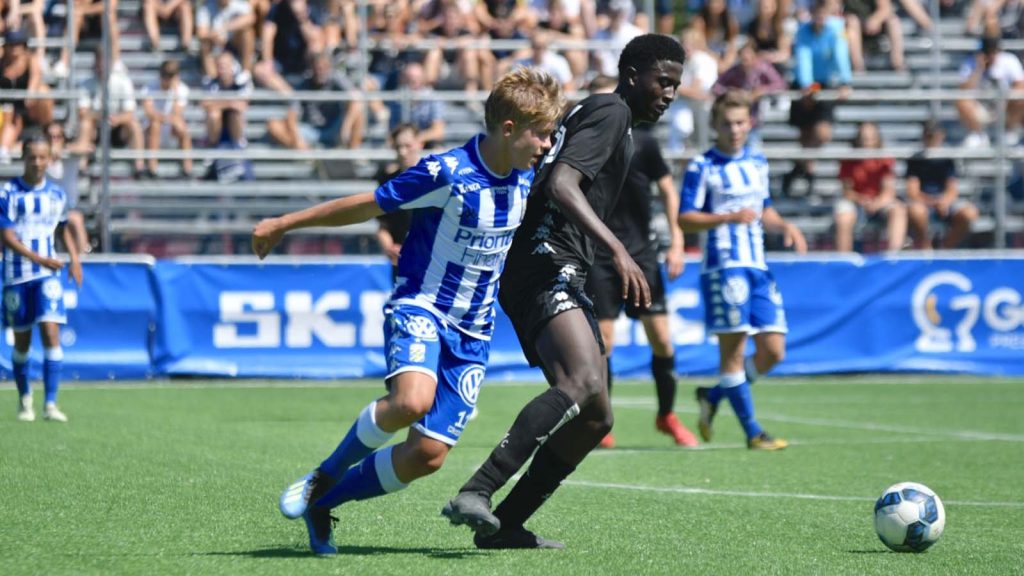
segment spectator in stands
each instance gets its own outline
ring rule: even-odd
[[[375,176],[377,183],[382,185],[404,171],[414,166],[420,161],[423,149],[419,139],[417,129],[412,124],[399,124],[390,133],[389,143],[396,154],[396,160],[382,165]],[[410,227],[412,215],[411,211],[396,211],[378,216],[379,227],[377,237],[382,251],[392,263],[392,281],[396,279],[398,257]]]
[[[301,119],[297,108],[290,108],[288,118],[268,120],[267,130],[276,141],[289,148],[303,150],[308,149],[312,144],[331,148],[342,146],[355,149],[361,146],[365,121],[364,107],[361,102],[353,101],[330,100],[326,101],[304,101],[301,105]],[[314,56],[312,73],[298,86],[301,91],[341,92],[352,93],[357,90],[346,78],[334,72],[330,54],[322,53]]]
[[[585,28],[583,24],[583,0],[530,0],[530,7],[537,18],[537,25],[539,29],[547,31],[550,40],[557,41],[565,40],[572,41],[584,41],[586,37]],[[587,70],[588,66],[589,52],[585,50],[574,50],[568,49],[561,52],[569,63],[575,78],[582,78]]]
[[[4,38],[3,55],[0,59],[0,90],[22,90],[47,93],[49,89],[43,80],[42,61],[38,55],[29,52],[27,46],[28,38],[22,30],[12,29],[6,33]],[[43,99],[14,98],[0,102],[0,164],[8,164],[11,159],[11,152],[26,128],[45,125],[53,119],[53,100]]]
[[[99,39],[102,35],[104,0],[74,0],[74,19],[71,25],[72,46],[77,47],[82,36]],[[111,61],[119,61],[120,57],[118,11],[118,0],[108,0],[110,24],[109,36],[111,45]],[[54,74],[59,77],[64,77],[68,76],[69,54],[66,46],[62,51],[61,57],[54,69]]]
[[[0,33],[5,34],[9,32],[23,30],[24,20],[28,20],[28,26],[37,42],[36,55],[42,63],[45,56],[44,42],[47,34],[44,19],[44,11],[45,5],[44,0],[0,0]]]
[[[569,62],[562,56],[549,50],[549,33],[541,29],[534,31],[530,41],[530,51],[529,56],[515,61],[506,66],[505,69],[499,70],[499,74],[503,74],[515,66],[525,66],[538,68],[550,74],[562,87],[566,93],[572,92],[576,87],[575,80]]]
[[[843,160],[840,164],[839,179],[842,184],[842,198],[837,201],[834,210],[836,251],[849,252],[853,250],[854,230],[859,220],[879,220],[885,222],[887,229],[888,251],[899,251],[905,243],[907,230],[907,211],[905,205],[897,199],[894,168],[895,160],[890,157]],[[878,126],[872,122],[860,123],[853,145],[854,149],[881,149],[883,145]]]
[[[926,3],[922,0],[900,0],[900,3],[904,10],[914,21],[917,25],[920,31],[930,31],[934,25],[926,7]],[[940,0],[940,11],[944,4],[954,2],[958,0]]]
[[[261,50],[261,59],[254,69],[253,74],[256,81],[262,85],[279,92],[288,93],[306,77],[312,57],[324,50],[325,42],[324,24],[326,15],[305,0],[276,0],[272,5],[262,27]]]
[[[686,56],[680,85],[677,91],[677,98],[673,101],[667,114],[669,119],[669,130],[668,149],[676,151],[683,150],[687,141],[698,126],[702,128],[710,123],[705,121],[713,98],[712,89],[718,78],[718,63],[713,55],[708,51],[703,31],[698,28],[687,28],[680,37]],[[698,145],[704,145],[704,139]]]
[[[208,92],[231,94],[236,97],[228,100],[207,100],[202,102],[207,114],[207,146],[229,150],[240,150],[246,148],[247,142],[245,137],[246,117],[250,95],[253,89],[251,75],[245,71],[230,52],[224,51],[216,57],[217,76],[207,80],[204,87]],[[221,181],[252,180],[252,167],[250,161],[228,160],[219,159],[214,161],[205,178]]]
[[[999,37],[987,37],[982,40],[979,51],[965,61],[960,70],[962,81],[960,89],[985,89],[1024,90],[1024,67],[1016,56],[1001,49]],[[969,132],[962,144],[969,148],[987,146],[991,143],[984,127],[992,120],[992,115],[985,106],[976,100],[964,99],[956,102],[961,122]],[[1005,122],[1007,145],[1015,145],[1019,140],[1019,130],[1024,119],[1024,100],[1007,101],[1006,122]]]
[[[789,65],[792,54],[793,35],[787,30],[788,15],[783,4],[788,5],[788,0],[760,0],[758,14],[746,29],[748,43],[752,43],[758,54],[774,66],[781,68]]]
[[[739,32],[739,23],[730,10],[726,0],[707,0],[699,13],[694,16],[692,23],[693,27],[703,32],[709,51],[717,56],[719,72],[723,72],[734,64],[737,56],[737,44]]]
[[[631,22],[634,7],[631,0],[611,0],[608,11],[609,19],[608,26],[597,31],[595,39],[611,42],[612,48],[595,50],[592,54],[597,64],[596,71],[601,74],[614,77],[618,77],[618,61],[622,50],[630,40],[644,33]]]
[[[727,0],[727,5],[730,13],[736,20],[741,30],[746,28],[756,17],[759,10],[759,0]],[[707,6],[709,0],[688,0],[688,12],[695,15]],[[792,0],[784,0],[787,2],[792,2]],[[786,9],[787,13],[791,10]]]
[[[85,223],[84,215],[78,207],[79,195],[78,183],[79,173],[79,159],[75,154],[79,153],[67,145],[63,123],[58,122],[50,122],[45,128],[45,133],[50,143],[51,159],[46,170],[46,178],[59,185],[65,192],[67,199],[67,218],[69,226],[80,252],[88,253],[92,250]]]
[[[161,65],[159,79],[142,90],[143,108],[146,119],[145,131],[147,150],[158,151],[173,136],[178,142],[180,149],[186,151],[192,148],[191,138],[184,115],[184,109],[188,106],[189,88],[180,79],[179,63],[175,60],[165,60]],[[182,174],[186,177],[191,177],[193,164],[191,159],[186,158],[181,161]],[[158,161],[155,157],[148,160],[147,176],[156,177]]]
[[[890,63],[894,70],[901,71],[905,69],[902,24],[896,13],[891,0],[844,0],[844,9],[846,24],[846,29],[852,67],[854,71],[862,72],[866,70],[865,55],[865,44],[875,47],[884,27],[890,41]]]
[[[407,91],[409,98],[407,109],[404,101],[393,101],[388,103],[391,109],[390,116],[391,130],[401,123],[412,123],[419,131],[419,138],[425,149],[441,144],[445,135],[446,125],[444,119],[444,108],[442,102],[431,98],[432,88],[427,84],[423,66],[415,62],[409,62],[401,72],[399,80],[399,89]]]
[[[339,49],[352,51],[358,48],[358,40],[360,24],[357,14],[357,8],[355,0],[327,0],[322,8],[324,14],[322,23],[323,35],[323,51],[332,52]]]
[[[789,123],[800,130],[800,143],[805,148],[819,148],[831,140],[834,104],[816,99],[815,94],[819,89],[838,87],[840,100],[845,99],[850,91],[851,73],[849,51],[845,36],[843,19],[835,15],[837,8],[833,0],[814,0],[811,20],[800,26],[795,38],[795,88],[803,92],[803,97],[791,105]],[[808,195],[813,192],[813,163],[808,160],[796,161],[793,169],[783,177],[783,193],[791,194],[793,181],[798,178],[804,178],[807,182]]]
[[[760,147],[759,120],[761,100],[764,96],[778,93],[786,89],[786,83],[774,66],[760,56],[751,40],[740,48],[739,55],[739,62],[719,77],[712,88],[713,95],[719,96],[731,89],[738,89],[748,92],[752,104],[751,115],[752,128],[748,136],[748,145],[754,147]]]
[[[467,93],[474,93],[480,90],[490,90],[495,70],[495,58],[490,50],[470,47],[469,42],[483,38],[480,25],[471,7],[458,0],[428,0],[424,5],[417,21],[417,33],[437,40],[439,46],[428,51],[423,62],[426,83],[435,86],[442,86],[445,80],[457,82]],[[482,111],[482,104],[471,99],[472,107]],[[445,69],[454,69],[458,74],[445,73]]]
[[[528,8],[526,4],[517,0],[479,0],[474,7],[474,14],[481,27],[483,33],[496,40],[517,40],[527,38],[537,24],[536,17]],[[515,50],[503,49],[492,49],[492,53],[498,64],[504,63],[506,67],[516,55]]]
[[[142,9],[143,21],[150,46],[154,50],[159,50],[160,26],[162,22],[173,20],[177,21],[181,46],[182,50],[189,50],[192,42],[194,21],[193,6],[191,0],[143,0]]]
[[[252,6],[245,0],[200,0],[196,14],[196,34],[200,41],[200,56],[204,74],[210,78],[218,75],[218,66],[215,62],[215,57],[218,51],[231,49],[235,51],[243,69],[248,72],[252,72],[255,46],[255,17]]]
[[[966,30],[968,34],[984,37],[1021,38],[1024,34],[1024,0],[974,0],[971,5],[965,23]]]
[[[115,147],[127,147],[142,153],[144,146],[144,142],[141,124],[136,116],[137,105],[134,86],[126,68],[120,60],[113,60],[108,82],[109,117],[111,145]],[[100,133],[99,126],[103,109],[100,91],[102,78],[104,73],[104,58],[102,52],[96,51],[94,61],[94,75],[86,80],[82,87],[86,93],[78,102],[79,126],[79,134],[74,146],[80,150],[92,150],[99,140]],[[146,176],[143,160],[139,158],[134,161],[133,176],[137,178]]]
[[[926,151],[938,149],[942,145],[945,135],[940,123],[930,120],[924,127],[922,137],[926,150],[918,153],[907,162],[906,175],[906,190],[909,207],[910,226],[916,249],[931,249],[932,240],[929,234],[929,221],[932,217],[948,224],[948,229],[942,244],[943,248],[956,248],[968,235],[972,222],[978,218],[978,210],[970,201],[959,198],[957,171],[952,158],[927,158]]]

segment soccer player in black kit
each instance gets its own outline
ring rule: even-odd
[[[643,272],[623,245],[603,223],[617,202],[633,154],[632,125],[657,121],[673,100],[682,75],[684,54],[679,42],[668,36],[645,34],[630,40],[619,58],[619,83],[614,93],[591,95],[566,113],[554,135],[552,148],[540,164],[522,226],[517,230],[502,277],[498,300],[512,322],[529,363],[542,368],[550,387],[523,407],[506,436],[442,512],[454,525],[467,524],[476,532],[474,540],[478,548],[563,548],[561,543],[541,538],[524,528],[525,522],[611,429],[613,420],[607,387],[607,361],[592,304],[584,288],[597,243],[606,247],[622,280],[622,297],[637,306],[650,306],[650,292]],[[533,455],[532,464],[500,505],[491,513],[491,498]]]
[[[671,241],[665,256],[668,279],[674,279],[682,273],[684,265],[684,249],[683,234],[674,215],[679,213],[679,197],[668,166],[650,124],[642,124],[633,131],[634,154],[618,201],[606,223],[644,272],[651,294],[651,305],[646,308],[637,307],[621,299],[622,284],[608,251],[599,246],[587,278],[586,291],[593,301],[608,359],[608,390],[612,389],[611,357],[614,346],[615,324],[624,307],[628,317],[641,322],[651,347],[651,371],[655,384],[658,407],[655,424],[657,430],[671,437],[677,446],[697,447],[696,437],[678,419],[674,412],[677,385],[674,350],[670,333],[664,282],[658,260],[658,242],[651,229],[650,189],[652,182],[656,184],[667,216]],[[611,92],[615,88],[614,79],[600,76],[590,83],[590,93]],[[614,440],[610,432],[600,443],[600,448],[613,448]]]

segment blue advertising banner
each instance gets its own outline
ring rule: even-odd
[[[155,260],[145,256],[91,257],[84,264],[84,279],[82,288],[78,289],[63,270],[64,299],[68,321],[61,331],[61,341],[64,352],[63,379],[99,380],[118,378],[145,378],[153,375],[151,346],[157,317],[157,305],[154,295],[152,270]],[[6,377],[10,377],[13,334],[8,328],[0,341],[0,368]],[[43,348],[36,329],[30,354],[30,377],[40,379]]]
[[[775,258],[770,263],[784,299],[789,326],[787,359],[775,370],[776,374],[918,371],[988,374],[1024,374],[1024,258],[990,258],[966,252],[964,257],[906,258],[855,257]],[[380,259],[319,262],[252,264],[161,262],[155,269],[161,307],[155,368],[161,374],[293,377],[351,377],[384,375],[381,307],[389,294],[390,270]],[[718,355],[715,338],[706,333],[699,285],[700,263],[690,262],[682,276],[669,284],[667,295],[672,338],[677,350],[677,367],[681,374],[716,374]],[[505,316],[499,314],[488,377],[541,379],[538,371],[527,368],[513,329]],[[621,317],[617,323],[613,364],[618,374],[643,375],[649,369],[650,353],[641,324]]]
[[[385,374],[382,309],[390,290],[390,267],[380,258],[332,260],[274,260],[269,263],[238,259],[153,261],[147,258],[92,259],[85,265],[85,284],[80,291],[65,279],[68,324],[62,331],[65,379],[142,378],[152,376],[194,376],[316,378],[379,377]],[[1024,375],[1024,255],[965,252],[922,257],[856,257],[837,255],[769,259],[783,299],[789,328],[786,359],[775,369],[774,374],[814,374],[848,372],[922,372]],[[683,275],[668,285],[667,302],[678,371],[682,374],[709,375],[717,373],[718,353],[715,338],[706,332],[699,283],[700,263],[690,261]],[[542,379],[538,370],[528,368],[509,320],[499,312],[488,377],[492,379]],[[648,375],[650,354],[641,324],[622,317],[616,323],[613,368],[618,375]],[[9,377],[12,333],[8,330],[0,341],[0,372]],[[42,349],[37,337],[32,349],[32,375],[39,378]]]
[[[154,270],[161,307],[154,364],[160,374],[244,377],[322,378],[371,376],[384,374],[382,308],[390,292],[390,269],[380,258],[339,262],[242,263],[226,264],[182,260],[161,262]]]

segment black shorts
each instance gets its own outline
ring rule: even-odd
[[[617,319],[624,306],[627,317],[634,319],[647,315],[667,314],[664,281],[655,250],[649,250],[636,257],[636,261],[643,271],[651,292],[651,306],[647,308],[635,306],[631,300],[622,300],[622,280],[610,260],[597,260],[589,271],[586,292],[593,300],[596,315],[599,320]]]
[[[797,99],[791,103],[788,122],[792,126],[799,128],[810,128],[821,122],[833,123],[834,119],[834,102],[826,102],[815,99],[810,100],[804,99]]]
[[[586,277],[574,276],[568,279],[556,277],[546,284],[534,289],[505,289],[504,284],[499,293],[499,302],[512,323],[524,354],[530,366],[541,366],[541,360],[536,348],[536,335],[557,315],[570,310],[579,309],[584,312],[602,354],[606,353],[592,302],[587,296],[585,291]]]

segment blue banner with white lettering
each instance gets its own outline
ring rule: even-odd
[[[143,378],[150,376],[193,376],[315,378],[380,377],[385,374],[382,309],[391,289],[390,268],[382,258],[308,262],[200,261],[89,261],[85,267],[85,282],[81,290],[64,279],[68,325],[62,328],[65,379]],[[937,372],[1024,376],[1024,258],[965,253],[963,257],[826,257],[771,259],[770,264],[784,301],[788,328],[786,357],[773,374],[814,374],[848,372]],[[700,264],[690,261],[683,276],[668,284],[667,302],[679,373],[709,375],[717,372],[718,354],[715,338],[707,333],[699,284]],[[489,379],[541,378],[539,371],[528,368],[509,320],[499,313],[488,372]],[[650,351],[641,325],[622,317],[616,323],[613,365],[618,375],[649,375]],[[12,335],[9,329],[0,341],[0,371],[9,378]],[[43,349],[36,335],[31,354],[33,378],[38,378]]]
[[[837,258],[772,260],[771,267],[783,297],[789,328],[786,360],[773,371],[777,374],[916,371],[992,374],[1024,374],[1024,259],[908,258]],[[162,304],[156,363],[157,373],[235,376],[301,377],[364,377],[384,375],[382,311],[390,283],[390,269],[380,260],[335,263],[215,265],[160,262],[155,269]],[[683,276],[669,284],[667,294],[671,332],[680,374],[715,374],[719,358],[715,338],[706,332],[699,285],[700,263],[690,262]],[[499,313],[489,368],[489,379],[540,378],[539,371],[528,369],[513,329],[505,316]],[[613,366],[618,374],[643,375],[649,370],[650,354],[641,324],[622,318],[617,322]]]
[[[224,265],[165,261],[154,269],[161,310],[154,364],[159,373],[173,376],[186,375],[241,377],[300,377],[319,378],[376,376],[384,374],[382,309],[390,290],[390,268],[379,259],[333,263],[272,264],[245,263]]]
[[[61,328],[61,346],[64,352],[63,379],[100,380],[118,378],[145,378],[153,375],[151,344],[157,319],[157,310],[152,272],[153,260],[147,257],[86,262],[83,283],[80,289],[69,280],[66,270],[62,271],[63,297],[69,323]],[[30,378],[41,378],[43,347],[36,328],[30,350]],[[10,377],[13,336],[8,328],[0,344],[0,369],[6,377]]]

